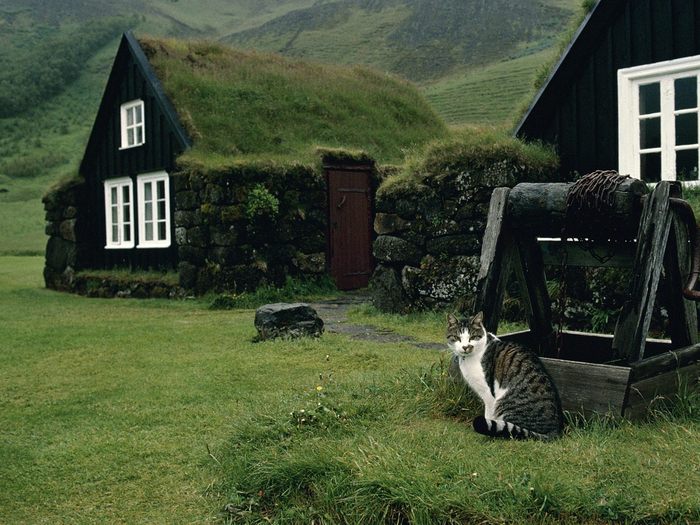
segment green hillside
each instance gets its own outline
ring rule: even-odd
[[[448,0],[438,3],[421,0],[215,0],[199,3],[186,0],[61,0],[0,0],[0,199],[0,253],[42,253],[45,241],[39,198],[46,188],[64,174],[74,173],[83,152],[121,32],[130,28],[139,34],[212,39],[279,52],[297,58],[310,58],[335,64],[365,64],[415,80],[436,111],[450,123],[512,123],[515,112],[533,93],[531,80],[579,9],[580,0],[526,0],[516,3],[499,0]]]

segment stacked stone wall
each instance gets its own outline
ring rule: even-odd
[[[326,186],[321,170],[313,166],[295,164],[284,166],[239,166],[212,172],[190,168],[174,174],[175,200],[175,236],[178,249],[180,284],[183,288],[200,293],[211,291],[239,292],[254,289],[263,283],[281,285],[288,276],[318,276],[326,271]]]
[[[76,178],[65,183],[47,193],[42,200],[44,206],[46,223],[45,232],[49,238],[47,243],[45,260],[44,277],[46,287],[59,290],[72,290],[75,279],[75,273],[81,266],[80,257],[83,250],[83,246],[80,241],[80,214],[84,211],[85,185],[84,180]]]
[[[491,163],[438,171],[415,182],[393,184],[379,189],[376,200],[376,214],[374,227],[377,237],[372,248],[378,264],[371,281],[372,298],[376,307],[385,311],[399,312],[439,308],[471,300],[475,291],[482,242],[491,194],[494,188],[505,186],[511,187],[519,182],[541,180],[554,176],[545,169],[531,170],[521,162],[505,159]]]

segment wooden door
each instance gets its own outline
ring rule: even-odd
[[[347,290],[367,287],[373,267],[371,248],[371,212],[372,208],[369,170],[327,169],[329,204],[329,244],[328,248],[331,274],[340,290]]]

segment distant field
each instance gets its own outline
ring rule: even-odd
[[[42,204],[38,198],[26,201],[10,202],[0,202],[0,255],[25,255],[29,254],[36,255],[43,253],[48,239],[44,232],[44,213]]]
[[[512,125],[519,116],[519,112],[534,96],[535,90],[533,82],[540,68],[555,55],[552,49],[547,49],[536,53],[464,72],[431,85],[423,86],[422,90],[430,103],[447,122],[453,124],[469,123],[474,124]]]

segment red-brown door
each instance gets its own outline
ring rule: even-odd
[[[327,169],[329,197],[329,240],[330,272],[340,290],[349,290],[367,286],[373,267],[371,248],[371,212],[372,208],[369,171],[354,171],[338,169]]]

